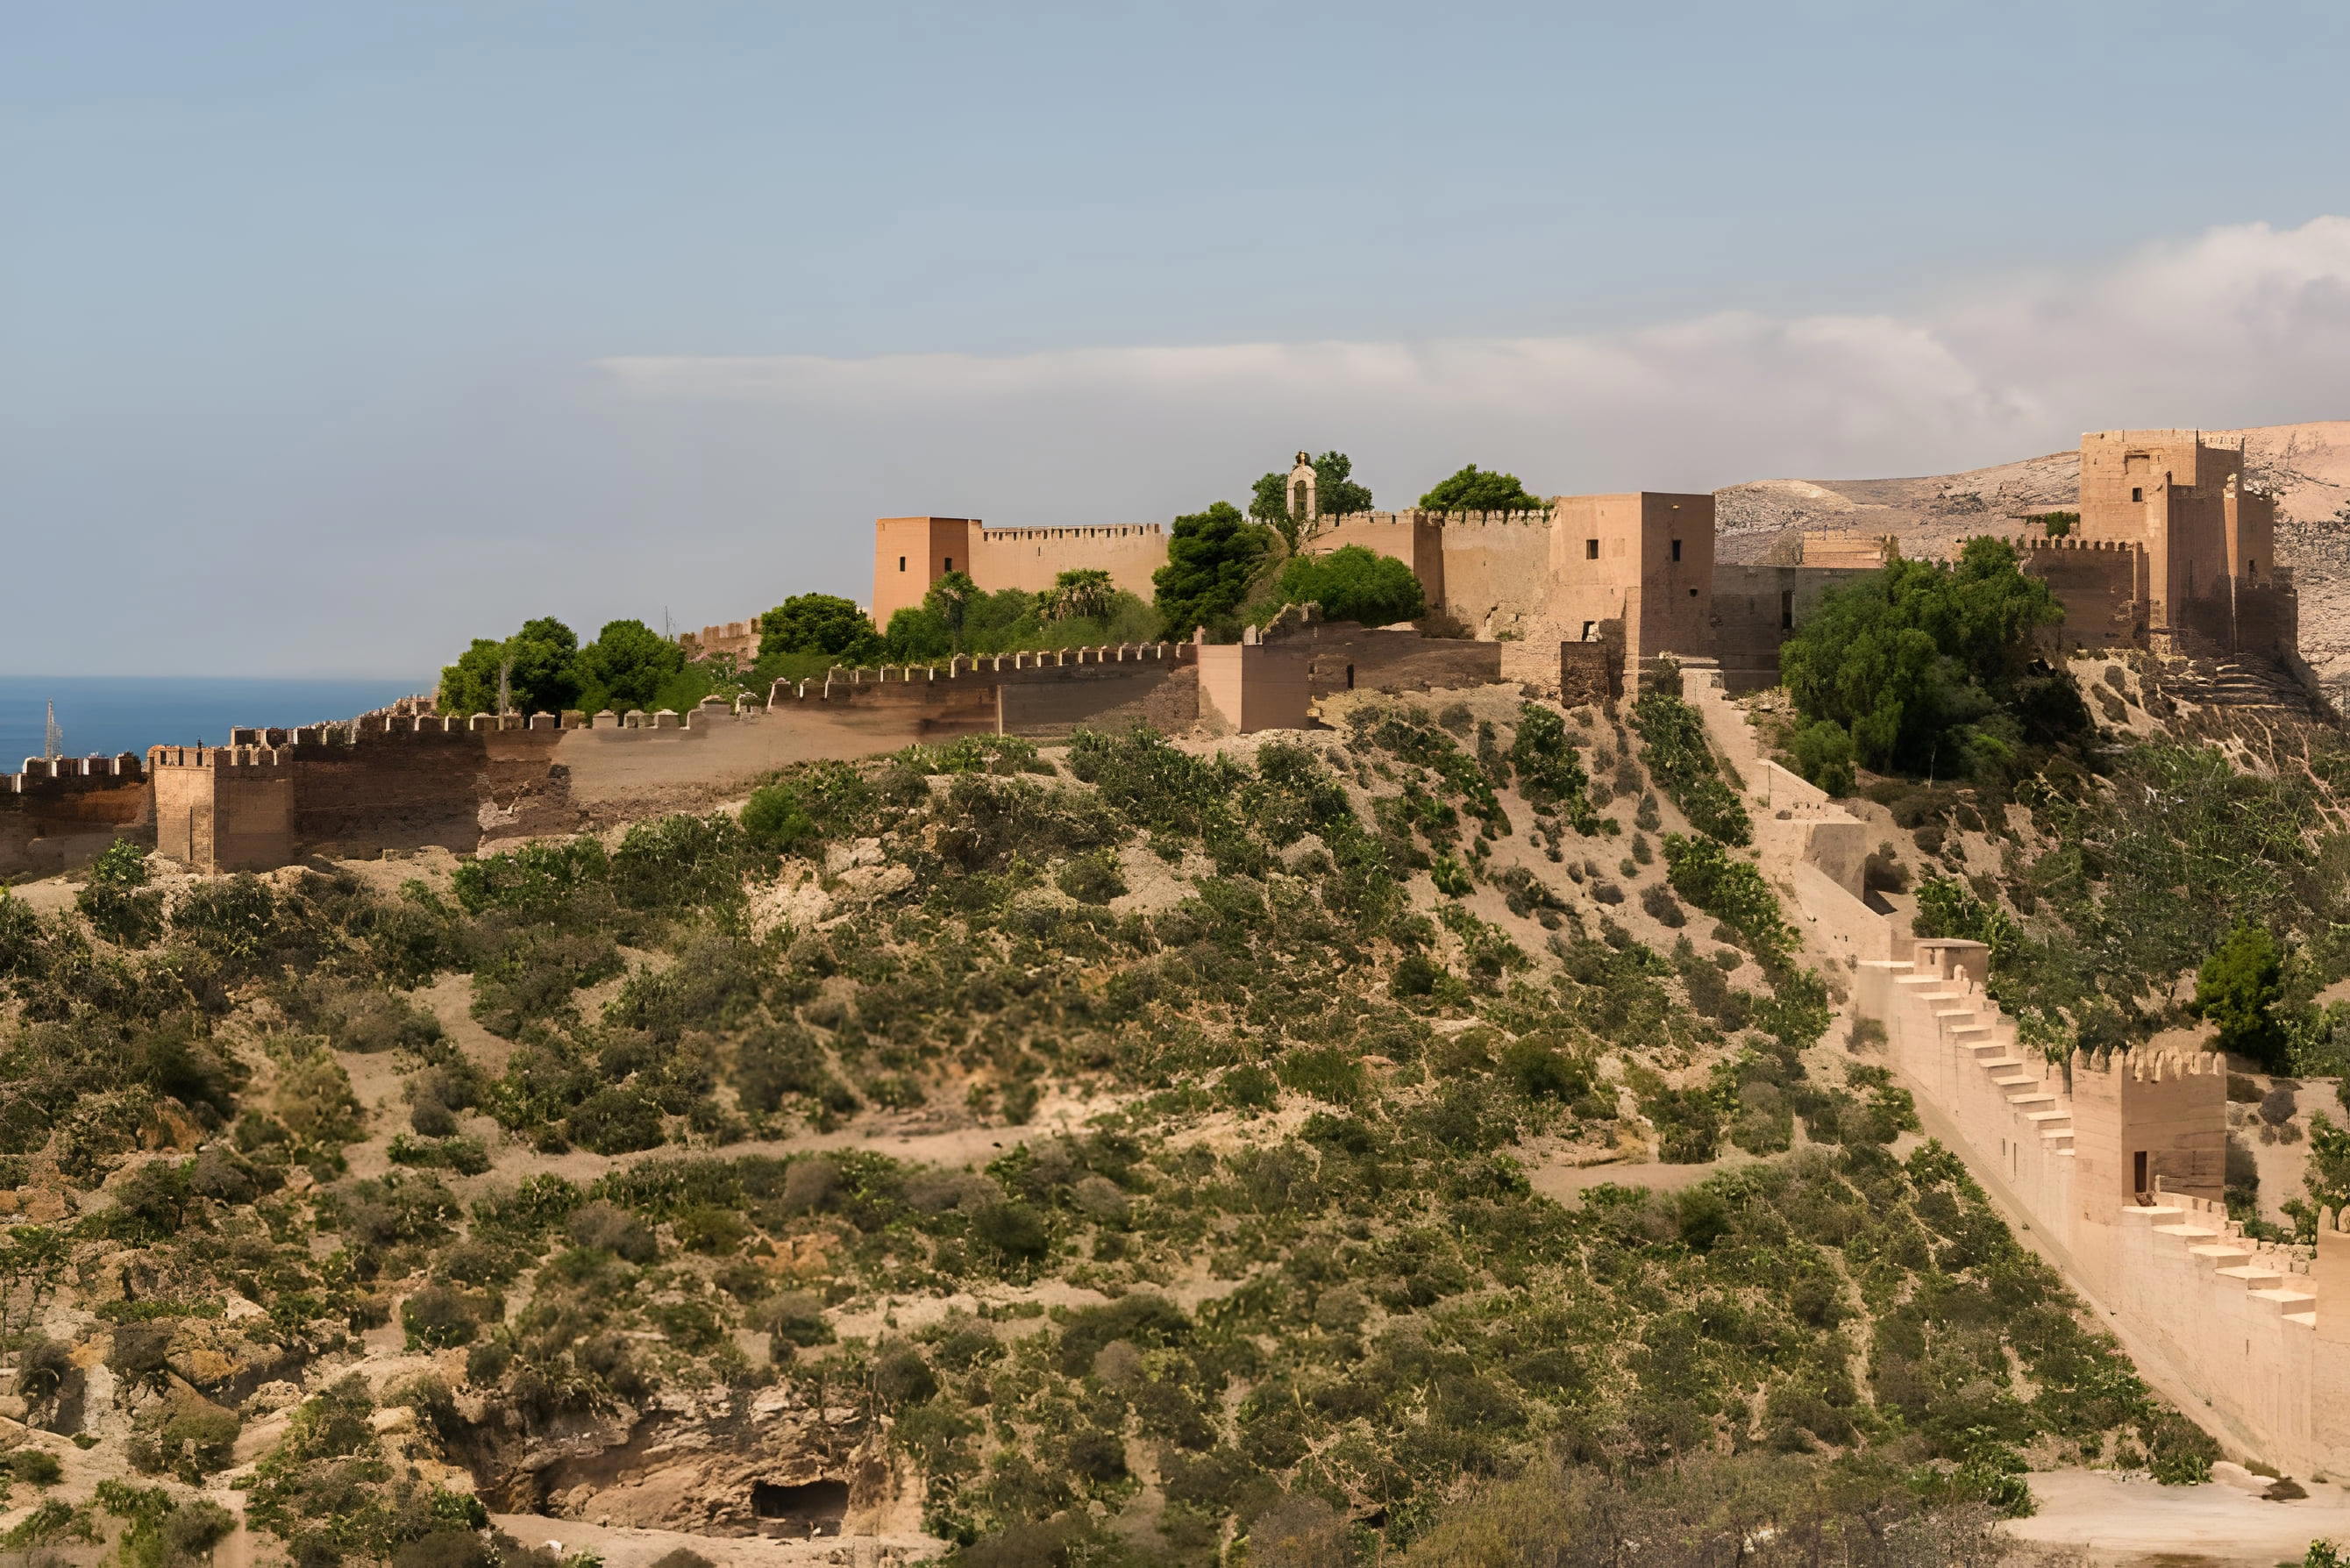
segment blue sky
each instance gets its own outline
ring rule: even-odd
[[[1298,446],[1344,446],[1389,504],[1468,461],[1511,467],[1544,491],[1711,485],[1771,474],[1925,472],[2050,450],[2096,424],[2265,422],[2350,415],[2350,245],[2345,22],[2328,5],[1357,6],[804,7],[742,5],[114,5],[90,1],[1,13],[0,502],[14,670],[410,673],[531,615],[733,619],[807,587],[865,595],[876,513],[963,512],[1006,523],[1158,519],[1244,489]]]

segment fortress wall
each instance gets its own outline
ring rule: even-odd
[[[289,863],[297,853],[293,824],[294,776],[291,765],[266,746],[156,748],[151,752],[158,852],[194,867],[220,871],[265,870]]]
[[[2350,1362],[2318,1334],[2320,1291],[2309,1275],[2309,1249],[2247,1241],[2217,1203],[2158,1191],[2149,1204],[2108,1209],[2111,1269],[2106,1302],[2136,1340],[2151,1345],[2184,1378],[2189,1390],[2259,1459],[2293,1475],[2333,1474],[2350,1448],[2328,1428],[2341,1423],[2343,1370]]]
[[[1196,645],[1200,719],[1218,722],[1231,732],[1246,734],[1270,729],[1302,729],[1310,726],[1312,653],[1307,645],[1246,640],[1235,645]]]
[[[1010,587],[1035,594],[1052,587],[1059,572],[1079,569],[1105,569],[1117,587],[1149,602],[1154,593],[1152,576],[1167,560],[1168,536],[1161,525],[1154,524],[1048,528],[972,528],[969,572],[980,587],[991,593]]]
[[[1392,691],[1424,691],[1494,683],[1501,680],[1503,644],[1461,639],[1429,639],[1413,630],[1365,628],[1352,622],[1297,621],[1284,617],[1263,632],[1267,645],[1301,647],[1307,649],[1312,696],[1318,698],[1357,689]]]
[[[2011,540],[2026,572],[2046,583],[2065,611],[2065,620],[2053,633],[2067,649],[2088,649],[2134,646],[2141,640],[2146,620],[2144,599],[2148,570],[2145,548],[2133,542],[2022,535]]]
[[[1828,590],[1877,569],[1875,563],[1846,566],[1805,565],[1800,566],[1717,564],[1713,569],[1713,652],[1731,691],[1741,693],[1779,684],[1779,648],[1791,629],[1811,615]]]
[[[1304,554],[1326,554],[1347,546],[1357,546],[1406,562],[1419,580],[1430,608],[1450,605],[1443,514],[1412,510],[1396,513],[1379,512],[1335,515],[1319,520],[1316,532],[1302,545]]]
[[[1543,618],[1549,608],[1553,518],[1548,511],[1445,514],[1440,519],[1441,575],[1444,607],[1484,635]]]
[[[2316,1251],[2250,1241],[2226,1215],[2220,1185],[2225,1164],[2225,1061],[2212,1054],[2142,1050],[2073,1057],[2067,1073],[2054,1072],[2036,1050],[2016,1044],[2012,1029],[1976,980],[1989,954],[1980,942],[1920,940],[1913,961],[1863,963],[1855,999],[1861,1012],[1886,1024],[1888,1050],[1907,1083],[1956,1128],[1958,1147],[1976,1175],[1994,1186],[2105,1307],[2133,1351],[2179,1388],[2191,1415],[2220,1430],[2229,1449],[2302,1476],[2341,1473],[2350,1463],[2350,1241],[2327,1215]]]
[[[2063,1248],[2072,1249],[2075,1158],[2071,1099],[2061,1075],[2036,1047],[2018,1044],[2012,1024],[1983,992],[1979,979],[1989,956],[1983,943],[1919,939],[1908,961],[1863,961],[1856,978],[1856,1003],[1862,1015],[1877,1019],[1887,1030],[1888,1054],[1910,1085],[1951,1121],[1979,1173],[1987,1168],[2039,1228]]]
[[[151,797],[143,760],[131,753],[114,757],[26,758],[20,773],[0,775],[0,877],[53,874],[92,858],[120,836],[144,839],[152,828]]]
[[[1608,623],[1596,641],[1563,641],[1557,644],[1556,698],[1566,707],[1612,704],[1623,695],[1623,655],[1620,623]],[[1545,684],[1535,672],[1544,659],[1543,645],[1530,642],[1503,644],[1503,668],[1505,673],[1537,687]],[[1535,666],[1522,672],[1514,667],[1523,659]]]

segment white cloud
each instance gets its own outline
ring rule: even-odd
[[[1926,304],[1908,315],[1711,316],[1620,333],[1516,338],[1087,348],[1002,356],[631,358],[605,360],[627,421],[652,403],[696,426],[702,458],[743,481],[723,488],[894,512],[977,512],[1008,524],[1162,516],[1219,496],[1238,500],[1248,480],[1300,446],[1345,448],[1387,503],[1401,503],[1465,461],[1507,467],[1544,491],[1707,487],[1764,476],[1929,473],[2068,447],[2082,430],[2156,423],[2218,428],[2350,415],[2350,217],[2323,216],[2289,230],[2248,223],[2150,248],[2101,269],[2012,280]]]

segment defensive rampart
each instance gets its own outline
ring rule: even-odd
[[[151,795],[144,762],[133,753],[113,756],[26,760],[20,772],[0,776],[0,877],[50,874],[84,860],[120,836],[141,837],[152,828]]]
[[[1263,631],[1268,645],[1301,648],[1306,652],[1311,695],[1316,699],[1359,688],[1392,691],[1427,691],[1493,683],[1501,680],[1503,644],[1463,639],[1428,638],[1408,629],[1366,628],[1356,623],[1324,621],[1315,606],[1290,607]]]
[[[1888,1061],[1918,1098],[1929,1131],[1948,1141],[1978,1179],[2097,1308],[2150,1377],[2236,1454],[2299,1476],[2350,1474],[2350,1237],[2339,1214],[2323,1215],[2314,1249],[2251,1241],[2225,1214],[2226,1061],[2212,1053],[2140,1049],[2051,1061],[1986,992],[1989,950],[1980,941],[1913,939],[1867,896],[1858,876],[1866,826],[1762,755],[1743,714],[1724,694],[1717,670],[1684,670],[1683,691],[1706,720],[1709,738],[1743,777],[1762,869],[1795,895],[1792,912],[1815,952],[1850,973],[1854,1012],[1882,1025]]]
[[[166,856],[207,870],[265,869],[312,854],[359,857],[436,844],[463,853],[515,836],[578,831],[645,813],[720,799],[795,762],[862,757],[977,733],[1058,738],[1078,727],[1237,732],[1310,725],[1313,699],[1344,688],[1347,668],[1357,685],[1390,691],[1493,680],[1496,647],[1315,622],[1269,641],[1252,630],[1242,644],[1156,643],[952,659],[942,665],[837,671],[806,682],[777,681],[764,700],[708,701],[691,712],[442,716],[391,713],[300,730],[235,730],[224,747],[155,747],[149,755],[158,846]]]

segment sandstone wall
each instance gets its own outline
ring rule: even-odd
[[[1195,644],[1201,718],[1233,733],[1250,733],[1270,729],[1303,729],[1312,724],[1311,649],[1302,643],[1267,643],[1257,639],[1253,628],[1243,643],[1225,645]]]
[[[1877,568],[1866,566],[1761,566],[1717,564],[1713,570],[1712,652],[1731,691],[1742,693],[1774,686],[1779,682],[1779,649],[1790,631],[1807,618],[1831,588],[1856,580]]]
[[[1160,524],[1043,528],[973,528],[969,571],[981,588],[992,592],[1012,587],[1035,594],[1052,587],[1060,571],[1096,568],[1108,572],[1116,587],[1149,602],[1154,593],[1152,576],[1167,560],[1168,536]]]
[[[1379,512],[1337,515],[1319,520],[1316,532],[1302,546],[1305,554],[1324,554],[1354,545],[1404,561],[1419,578],[1430,608],[1449,605],[1444,514],[1413,510],[1394,513]]]
[[[1306,649],[1312,696],[1317,698],[1358,689],[1391,691],[1424,691],[1492,683],[1502,680],[1503,643],[1461,639],[1427,638],[1413,630],[1365,628],[1351,622],[1329,622],[1292,610],[1263,630],[1265,643]]]
[[[113,757],[26,759],[20,773],[0,775],[0,878],[52,874],[87,862],[120,836],[146,841],[154,830],[151,798],[143,760],[130,753]]]
[[[1546,616],[1551,590],[1552,519],[1548,512],[1450,514],[1443,519],[1440,535],[1444,607],[1482,635],[1522,629]]]

